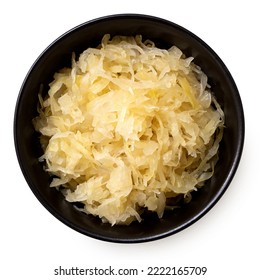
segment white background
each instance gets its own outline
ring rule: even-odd
[[[209,269],[205,276],[181,277],[160,276],[118,277],[113,279],[235,279],[257,279],[259,274],[260,222],[259,138],[260,72],[259,6],[256,1],[200,1],[166,1],[162,0],[152,1],[139,0],[121,1],[108,0],[104,1],[56,1],[52,0],[38,1],[9,1],[0,3],[1,16],[0,51],[1,58],[0,69],[1,84],[0,91],[0,124],[1,152],[0,168],[1,174],[0,231],[1,279],[92,279],[105,279],[105,277],[54,276],[54,269],[60,266],[67,268],[74,266],[83,267],[119,267],[145,269],[149,266],[205,266]],[[38,55],[57,37],[77,25],[94,18],[114,13],[142,13],[162,17],[185,27],[203,39],[217,52],[231,72],[240,92],[244,107],[246,122],[246,136],[243,154],[237,173],[226,193],[212,210],[194,225],[176,235],[159,240],[142,244],[117,244],[95,240],[74,231],[57,220],[38,202],[24,180],[17,161],[13,140],[13,116],[16,101],[20,87],[27,72]]]

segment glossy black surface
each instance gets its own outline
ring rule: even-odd
[[[58,219],[72,228],[82,233],[95,238],[108,241],[129,243],[134,242],[144,242],[168,236],[186,228],[203,216],[221,197],[229,185],[237,169],[243,148],[244,136],[244,119],[243,110],[238,90],[228,70],[214,51],[194,34],[175,24],[162,19],[143,15],[130,15],[115,15],[101,18],[83,24],[66,33],[50,45],[38,58],[27,75],[21,88],[17,102],[14,119],[14,138],[17,155],[21,169],[28,184],[35,195],[44,206]],[[223,140],[220,147],[220,157],[213,177],[206,186],[197,192],[190,203],[173,212],[166,212],[163,218],[159,219],[154,215],[148,215],[142,223],[133,223],[129,226],[112,226],[102,223],[99,219],[77,211],[70,203],[66,202],[61,194],[54,189],[49,188],[50,179],[48,174],[43,169],[43,165],[37,160],[42,153],[38,137],[32,125],[32,120],[37,114],[38,93],[41,83],[46,93],[55,72],[65,66],[70,66],[72,52],[79,54],[88,47],[96,47],[105,33],[113,35],[131,35],[142,34],[143,38],[148,38],[154,41],[158,47],[168,48],[175,44],[188,56],[193,56],[195,63],[199,65],[209,78],[209,83],[224,111],[226,118],[226,126]]]

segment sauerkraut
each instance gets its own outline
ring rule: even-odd
[[[151,40],[143,41],[141,36],[130,37],[105,35],[97,48],[87,48],[77,59],[73,53],[71,68],[65,68],[56,73],[46,96],[39,94],[39,115],[33,121],[36,131],[40,132],[40,138],[44,152],[40,160],[45,162],[45,169],[54,177],[49,187],[55,187],[61,191],[68,202],[80,202],[80,210],[99,217],[105,222],[116,224],[129,224],[135,220],[140,221],[143,210],[156,212],[160,218],[173,198],[181,196],[187,200],[191,199],[191,193],[203,185],[213,175],[224,125],[224,114],[211,91],[206,76],[198,65],[194,65],[192,57],[186,57],[178,47],[174,46],[167,50],[158,48]]]

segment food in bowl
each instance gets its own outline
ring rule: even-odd
[[[205,181],[212,177],[218,157],[218,148],[223,134],[224,114],[207,82],[207,77],[199,67],[192,62],[193,58],[185,56],[180,49],[173,45],[169,50],[157,48],[151,40],[142,41],[142,36],[113,36],[105,35],[97,48],[88,48],[77,57],[73,55],[71,68],[65,68],[56,73],[49,89],[47,96],[39,95],[39,115],[33,121],[35,129],[41,134],[40,139],[44,153],[39,160],[45,161],[45,169],[54,177],[49,187],[55,187],[61,191],[69,202],[80,202],[79,210],[100,217],[103,221],[112,224],[130,224],[133,220],[142,221],[141,215],[144,210],[155,212],[162,218],[165,209],[174,209],[173,201],[182,196],[188,202],[191,198],[191,193],[204,185]]]

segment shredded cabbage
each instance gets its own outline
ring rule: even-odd
[[[202,186],[213,174],[217,158],[219,143],[223,135],[224,114],[210,90],[206,76],[199,67],[192,62],[193,57],[185,57],[181,50],[174,46],[167,50],[157,48],[150,39],[143,42],[141,36],[131,37],[105,35],[97,48],[89,48],[80,55],[78,61],[72,56],[72,67],[63,69],[54,75],[54,79],[45,98],[40,95],[39,115],[33,121],[36,131],[41,132],[41,142],[45,154],[39,159],[46,162],[46,171],[55,176],[50,186],[60,189],[68,202],[81,202],[84,206],[81,211],[98,216],[105,222],[116,224],[129,224],[135,220],[141,221],[141,214],[144,209],[155,212],[162,217],[170,199],[180,195],[184,196],[188,201],[191,197],[191,192]]]

